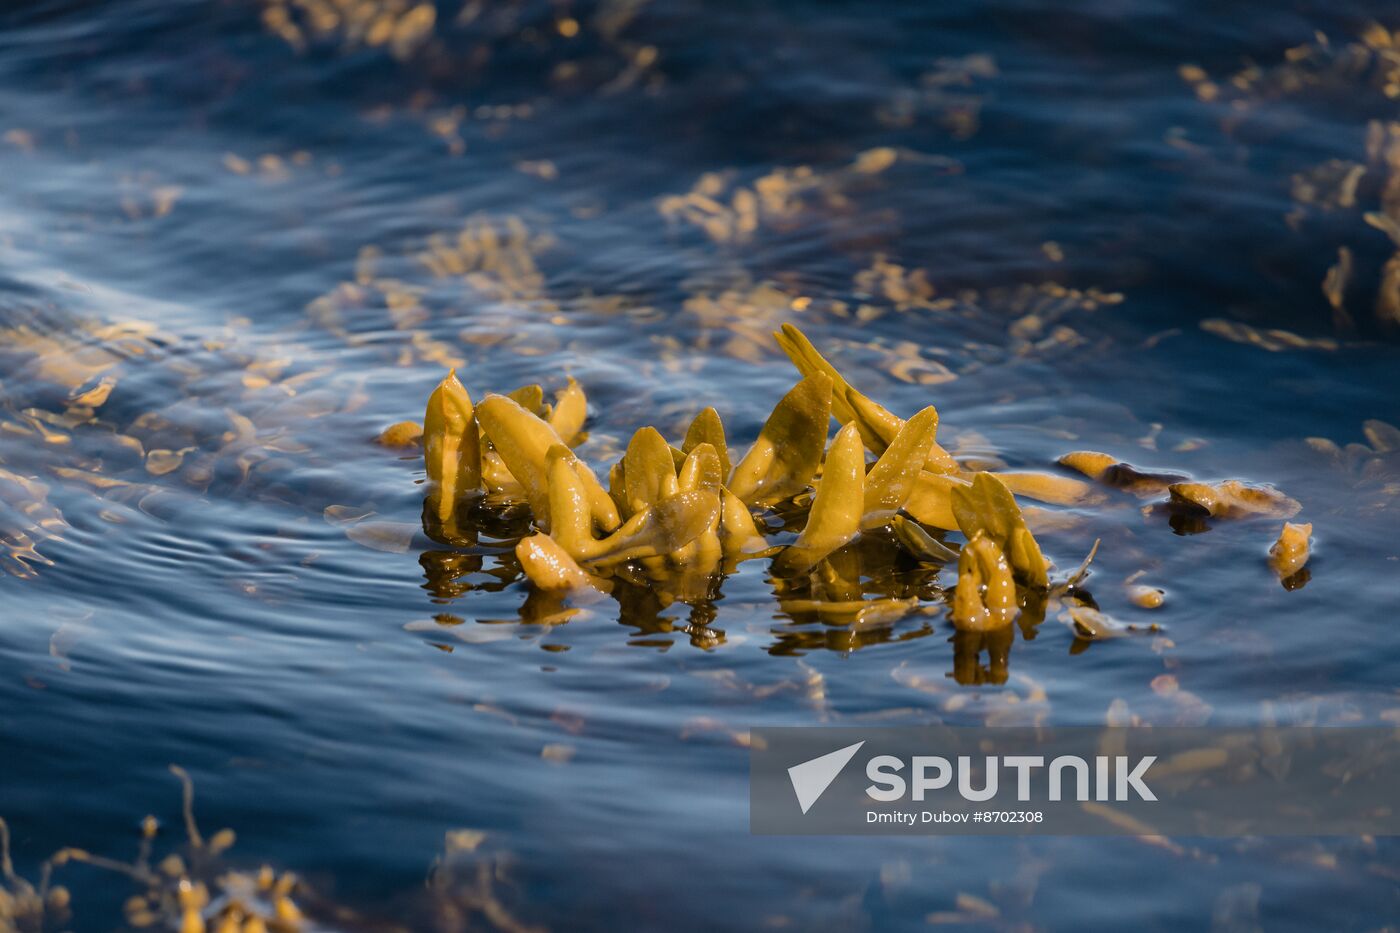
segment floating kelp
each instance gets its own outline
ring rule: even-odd
[[[123,928],[172,930],[181,933],[313,933],[335,930],[460,929],[468,917],[473,929],[509,930],[518,933],[543,933],[544,928],[526,925],[516,918],[519,898],[506,874],[512,855],[489,843],[487,834],[461,828],[447,833],[444,849],[431,865],[423,898],[370,917],[325,897],[292,872],[275,870],[271,865],[235,861],[230,854],[238,838],[229,827],[205,836],[194,815],[194,783],[182,767],[169,768],[182,785],[179,839],[164,853],[156,848],[166,829],[153,814],[141,818],[135,856],[127,860],[72,847],[62,848],[41,863],[35,881],[19,875],[12,860],[10,826],[0,818],[0,932],[25,933],[113,925],[114,919],[85,910],[81,888],[77,897],[60,880],[78,864],[126,879],[130,893],[121,901]]]
[[[157,354],[171,340],[149,322],[136,320],[113,323],[77,320],[66,323],[65,330],[49,329],[29,324],[0,329],[0,360],[6,364],[6,371],[31,376],[41,382],[56,385],[70,391],[70,404],[96,409],[106,402],[116,381],[114,373],[128,360]]]
[[[513,548],[519,570],[541,592],[624,596],[640,583],[659,595],[661,601],[707,599],[716,581],[742,561],[771,555],[783,611],[826,620],[885,625],[913,612],[923,599],[941,600],[941,588],[893,589],[873,601],[863,597],[892,559],[911,560],[931,582],[941,565],[957,560],[965,578],[954,598],[958,623],[987,629],[1009,623],[1022,603],[1015,577],[1030,591],[1046,590],[1049,567],[1006,485],[987,472],[962,473],[960,464],[936,443],[937,411],[930,405],[906,422],[858,392],[790,325],[777,336],[804,376],[777,404],[749,449],[732,464],[724,425],[715,409],[702,409],[676,445],[651,426],[638,429],[608,474],[608,489],[569,445],[581,439],[587,398],[572,379],[551,407],[538,385],[473,401],[452,372],[430,397],[423,432],[430,489],[426,515],[429,533],[441,540],[469,541],[501,511],[526,507],[535,533],[521,536]],[[753,514],[774,509],[801,529],[790,545],[770,545]],[[1020,482],[1047,497],[1083,501],[1082,482],[1047,476],[1042,481]],[[961,531],[977,544],[962,556],[918,520],[930,514],[935,528]],[[829,423],[833,416],[844,425],[828,447]]]
[[[1312,528],[1311,523],[1301,524],[1286,522],[1278,539],[1271,548],[1269,554],[1270,564],[1287,588],[1290,580],[1296,580],[1309,559]]]
[[[1273,488],[1231,480],[1212,484],[1192,482],[1174,483],[1169,488],[1172,506],[1201,511],[1215,518],[1236,518],[1250,515],[1288,518],[1297,514],[1302,508],[1301,504]]]
[[[1000,471],[995,475],[1014,494],[1041,502],[1065,506],[1081,506],[1098,504],[1103,501],[1103,495],[1084,482],[1067,477],[1041,473],[1013,472]]]
[[[960,341],[935,347],[908,339],[830,337],[824,346],[850,354],[860,365],[911,385],[939,385],[959,379],[960,373],[1009,356],[1040,358],[1084,344],[1089,339],[1075,329],[1080,318],[1123,302],[1124,294],[1092,288],[1074,289],[1052,282],[940,293],[926,269],[902,265],[878,255],[869,267],[854,274],[850,290],[862,300],[852,302],[807,294],[784,283],[757,280],[738,272],[717,284],[711,276],[696,282],[682,309],[696,322],[695,349],[757,363],[772,357],[770,331],[780,327],[797,313],[812,321],[843,321],[845,335],[855,328],[870,334],[874,322],[911,313],[937,327],[956,321],[958,329],[984,330],[988,325],[1005,331],[993,342]],[[784,333],[778,343],[786,352],[789,335]],[[663,347],[677,343],[677,336],[668,336]],[[615,313],[620,302],[614,299],[608,308]]]
[[[1117,637],[1137,631],[1137,627],[1116,621],[1101,611],[1084,605],[1067,607],[1065,616],[1076,637],[1085,640],[1098,640]]]
[[[426,887],[433,916],[429,918],[434,929],[443,930],[493,930],[505,933],[546,933],[546,927],[532,925],[519,918],[523,897],[512,877],[512,861],[508,853],[493,850],[488,834],[472,829],[454,829],[445,834],[443,850],[431,867]],[[558,751],[569,751],[565,745]]]
[[[821,464],[831,415],[833,382],[826,374],[818,373],[803,380],[778,403],[749,451],[735,466],[729,481],[730,488],[741,500],[749,504],[788,498],[805,489]]]
[[[1354,40],[1334,42],[1320,33],[1311,41],[1287,50],[1280,63],[1266,67],[1252,64],[1221,81],[1214,80],[1198,65],[1182,65],[1179,76],[1194,88],[1198,97],[1206,102],[1226,98],[1240,111],[1256,107],[1263,101],[1296,96],[1324,89],[1350,94],[1363,87],[1379,92],[1379,98],[1392,100],[1400,95],[1400,60],[1394,52],[1400,44],[1400,36],[1373,22],[1365,27]]]
[[[754,179],[750,185],[739,185],[724,174],[710,172],[700,177],[688,193],[662,198],[658,205],[659,214],[673,223],[682,221],[700,229],[715,243],[732,244],[749,242],[761,225],[793,225],[806,213],[821,208],[836,210],[844,204],[843,186],[847,177],[872,173],[871,169],[880,166],[883,160],[858,158],[849,169],[822,176],[807,166],[775,169],[766,175]]]
[[[1108,454],[1094,451],[1076,451],[1060,457],[1058,462],[1062,465],[1075,470],[1107,486],[1125,490],[1143,498],[1160,494],[1173,484],[1189,481],[1186,475],[1143,471],[1129,464],[1120,462]]]
[[[1143,584],[1130,583],[1126,589],[1126,594],[1130,602],[1139,608],[1148,609],[1160,608],[1164,603],[1166,598],[1166,592],[1161,588]]]
[[[474,421],[474,409],[470,398],[453,371],[429,398],[422,431],[428,478],[437,488],[440,520],[450,517],[461,490],[475,490],[481,483],[481,461],[478,436]]]
[[[855,425],[849,424],[839,432],[827,456],[813,498],[806,525],[794,544],[781,555],[775,569],[781,572],[806,569],[851,541],[859,532],[866,503],[865,488],[866,483],[864,451]]]
[[[1299,350],[1337,351],[1341,345],[1336,339],[1329,337],[1308,337],[1278,328],[1261,329],[1242,322],[1214,318],[1201,321],[1201,327],[1204,331],[1233,342],[1253,346],[1271,352],[1283,352]]]
[[[1206,518],[1231,519],[1250,517],[1272,517],[1291,518],[1302,509],[1302,504],[1270,486],[1249,484],[1235,480],[1212,483],[1193,482],[1184,474],[1148,472],[1118,461],[1109,454],[1093,451],[1076,451],[1058,458],[1061,465],[1078,471],[1105,485],[1123,490],[1141,498],[1155,497],[1166,491],[1168,495],[1165,511],[1169,514],[1172,526],[1180,533],[1190,533],[1207,529]],[[1130,601],[1141,608],[1158,608],[1165,596],[1160,589],[1135,585],[1129,580],[1128,594]]]
[[[876,116],[882,125],[891,128],[906,128],[922,116],[931,114],[956,139],[965,140],[975,135],[980,125],[980,112],[989,95],[985,84],[1000,75],[995,58],[982,52],[957,57],[941,57],[935,60],[933,67],[920,74],[916,87],[902,88],[876,110]]]
[[[918,559],[932,563],[947,563],[958,560],[959,551],[951,548],[935,538],[915,521],[903,515],[896,515],[891,523],[891,527],[902,546]]]
[[[422,443],[423,435],[423,428],[415,422],[405,421],[392,425],[381,432],[377,439],[382,446],[393,448],[406,448],[417,447]]]
[[[116,524],[148,517],[167,521],[211,491],[302,506],[315,485],[313,514],[348,493],[330,473],[311,482],[300,469],[317,461],[330,466],[346,449],[323,440],[336,435],[357,448],[365,425],[350,417],[331,427],[329,415],[349,415],[367,400],[360,377],[295,363],[299,344],[278,344],[275,354],[258,350],[242,333],[239,321],[192,336],[173,335],[139,320],[104,322],[52,308],[22,314],[23,324],[0,330],[0,438],[5,439],[0,470],[0,572],[28,578],[46,569],[55,552],[45,545],[64,535],[67,521],[91,528],[90,522]],[[384,443],[410,443],[418,426],[398,425]],[[324,438],[315,448],[301,439],[310,432]]]
[[[832,382],[832,413],[844,424],[855,423],[865,444],[875,454],[883,454],[905,427],[902,420],[857,391],[820,355],[801,331],[788,323],[775,337],[795,366],[806,376],[826,375]],[[923,444],[927,451],[922,468],[934,473],[957,473],[958,465],[935,441],[938,418],[936,410],[931,407],[920,413],[925,419],[905,443]]]
[[[1363,425],[1363,432],[1375,452],[1382,454],[1388,454],[1400,451],[1400,429],[1388,423],[1375,419],[1366,421]]]
[[[717,645],[723,633],[702,637],[718,583],[743,561],[767,557],[779,609],[795,619],[837,625],[890,626],[927,604],[948,610],[954,626],[968,632],[995,632],[1016,621],[1032,632],[1052,604],[1062,605],[1082,640],[1108,637],[1121,631],[1082,593],[1093,552],[1073,575],[1056,582],[1016,496],[1075,506],[1098,505],[1110,494],[1083,481],[1047,472],[999,473],[973,467],[996,465],[975,449],[962,461],[937,444],[938,410],[929,405],[906,421],[856,390],[793,325],[786,325],[774,336],[803,377],[776,405],[744,455],[732,460],[727,432],[716,409],[701,409],[676,442],[650,425],[636,430],[607,474],[607,486],[573,447],[583,440],[587,405],[583,387],[571,379],[550,404],[542,386],[530,385],[474,403],[454,371],[434,390],[428,404],[422,439],[430,484],[424,519],[430,537],[459,546],[504,533],[513,561],[497,577],[525,577],[535,590],[529,619],[554,624],[578,615],[561,600],[589,603],[608,593],[625,605],[645,602],[655,614],[675,601],[692,604],[692,641]],[[1103,453],[1080,451],[1059,460],[1103,485],[1144,497],[1170,492],[1172,507],[1215,517],[1295,514],[1299,504],[1273,489],[1236,482],[1193,483],[1185,475],[1142,471]],[[1163,591],[1129,582],[1128,601],[1144,609],[1160,606]],[[455,572],[429,586],[456,595],[466,591]],[[938,579],[943,566],[957,563],[957,583],[945,588]],[[967,542],[960,549],[943,540],[946,532],[959,532]],[[784,543],[768,540],[790,529],[797,534]],[[828,445],[830,420],[842,425]],[[481,557],[472,557],[473,573],[482,573]],[[394,430],[411,438],[411,424]]]

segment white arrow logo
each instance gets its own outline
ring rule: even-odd
[[[788,773],[803,814],[807,813],[863,745],[862,741],[788,768]]]

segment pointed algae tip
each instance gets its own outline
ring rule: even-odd
[[[469,399],[469,394],[457,374],[456,367],[449,368],[447,376],[442,380],[442,385],[454,393],[459,391]]]
[[[783,351],[791,357],[795,353],[801,355],[811,347],[811,342],[807,338],[804,332],[794,324],[790,322],[784,322],[772,335]]]
[[[468,392],[457,376],[456,367],[449,369],[448,373],[441,381],[430,398],[430,407],[435,402],[447,410],[449,403],[457,409],[453,414],[467,419],[471,417],[473,402]]]
[[[454,367],[429,396],[424,416],[423,433],[424,454],[428,478],[437,488],[439,518],[445,522],[451,518],[458,499],[478,488],[480,483],[480,459],[477,432],[473,422],[474,409],[470,396],[457,378]]]
[[[779,339],[780,343],[786,340],[794,345],[793,349],[800,353],[815,352],[815,347],[802,329],[789,321],[781,325],[780,331],[775,332],[774,336]]]

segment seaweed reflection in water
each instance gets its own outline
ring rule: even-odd
[[[938,582],[944,566],[914,560],[887,538],[871,536],[840,550],[798,578],[765,577],[781,620],[768,627],[767,653],[777,656],[799,656],[816,650],[848,653],[871,646],[911,641],[950,631],[937,624],[953,594]],[[477,618],[481,626],[515,625],[552,627],[603,615],[601,594],[559,592],[531,587],[508,542],[469,545],[460,530],[447,542],[431,511],[425,509],[424,528],[431,538],[458,548],[427,550],[420,555],[426,589],[437,603],[450,604],[474,591],[499,593],[524,585],[527,589],[516,618]],[[1123,625],[1102,614],[1092,594],[1081,586],[1088,569],[1083,567],[1047,592],[1021,588],[1016,623],[987,630],[951,630],[952,662],[946,675],[961,686],[1003,685],[1008,682],[1012,649],[1018,632],[1024,641],[1033,640],[1052,609],[1066,621],[1074,635],[1069,654],[1083,654],[1094,642],[1159,628]],[[714,626],[725,576],[715,576],[705,594],[679,599],[643,581],[619,579],[609,596],[618,624],[632,630],[628,645],[669,649],[681,635],[694,647],[714,650],[727,642],[727,631]],[[437,637],[432,643],[451,652],[454,642],[491,641],[489,636],[474,637],[463,616],[442,611],[428,620],[409,624],[409,630]],[[556,640],[542,643],[544,650],[568,650]]]
[[[910,559],[890,539],[871,536],[844,548],[798,577],[766,577],[781,622],[771,627],[770,654],[795,655],[822,649],[847,652],[871,645],[926,637],[937,632],[931,617],[941,614],[941,605],[927,605],[947,595],[937,581],[943,567]],[[669,648],[674,634],[684,635],[693,647],[709,649],[726,643],[727,633],[715,625],[727,573],[717,573],[686,594],[673,593],[623,569],[614,579],[610,594],[554,591],[529,587],[515,619],[479,619],[482,624],[509,622],[534,626],[551,626],[602,614],[601,602],[610,601],[619,624],[632,630],[629,645]],[[460,522],[449,536],[430,509],[424,509],[424,533],[452,549],[425,550],[420,556],[425,588],[437,603],[450,603],[472,592],[496,593],[529,583],[512,546],[521,535],[504,541],[485,537],[480,526],[464,533]],[[418,631],[441,631],[464,621],[456,615],[441,612],[433,625],[414,625]]]

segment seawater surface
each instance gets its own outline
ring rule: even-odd
[[[1400,862],[1389,840],[787,839],[749,836],[746,731],[758,724],[1386,723],[1400,717],[1397,576],[1400,271],[1392,267],[1400,216],[1400,23],[1385,3],[1211,4],[1173,0],[811,3],[237,0],[31,0],[0,11],[0,804],[18,871],[31,878],[64,845],[120,860],[136,854],[145,813],[159,818],[158,852],[183,842],[176,763],[192,775],[199,825],[238,833],[222,865],[297,872],[304,908],[321,928],[690,929],[1379,929],[1400,915]],[[699,408],[715,405],[740,449],[796,376],[769,334],[795,321],[858,387],[904,416],[936,403],[942,441],[966,461],[1047,472],[1069,450],[1105,450],[1135,465],[1274,485],[1300,501],[1316,542],[1305,586],[1281,587],[1264,558],[1282,522],[1258,519],[1190,526],[1127,493],[1041,515],[1038,537],[1062,577],[1101,539],[1089,586],[1105,612],[1161,631],[1087,645],[1056,617],[1016,635],[1003,677],[955,643],[947,615],[934,611],[855,628],[782,613],[763,562],[747,562],[709,601],[665,605],[641,591],[563,617],[533,598],[504,547],[451,548],[424,533],[422,457],[375,443],[386,425],[413,418],[450,365],[474,394],[578,378],[591,401],[585,457],[605,469],[642,423],[677,439]],[[73,930],[135,925],[127,876],[70,860],[54,877],[73,892]],[[1168,591],[1156,611],[1129,602],[1129,578]]]

